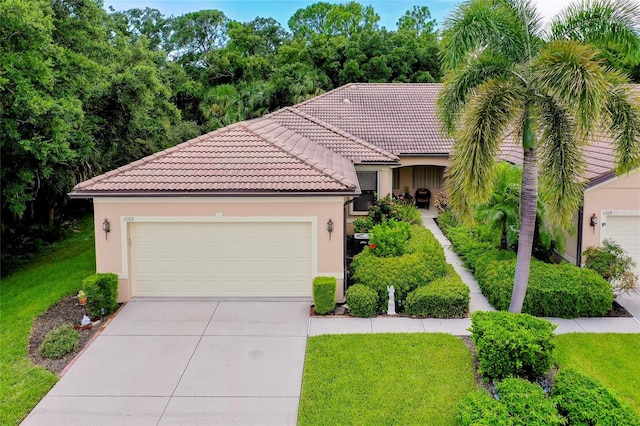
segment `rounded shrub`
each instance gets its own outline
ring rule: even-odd
[[[408,294],[405,305],[405,314],[423,317],[444,318],[461,318],[466,316],[469,308],[470,292],[467,286],[455,271],[451,271],[449,275],[439,278],[424,286],[420,287]]]
[[[346,299],[350,314],[357,317],[367,318],[375,316],[377,312],[378,300],[377,293],[369,287],[359,284],[355,284],[348,289],[346,293]]]
[[[504,405],[513,421],[515,425],[539,426],[565,425],[565,419],[559,414],[554,402],[552,399],[547,397],[544,391],[539,385],[520,378],[509,378],[504,380],[496,385],[496,390],[500,403]]]
[[[396,257],[401,256],[405,253],[408,240],[410,236],[409,229],[409,224],[404,222],[398,222],[394,220],[389,220],[373,227],[371,230],[370,247],[374,255],[381,257]]]
[[[471,336],[476,347],[479,364],[478,371],[484,377],[491,380],[498,380],[510,377],[534,378],[545,374],[552,367],[554,345],[553,341],[555,325],[547,320],[537,318],[527,314],[517,314],[502,312],[477,311],[472,314],[471,321]]]
[[[78,348],[80,336],[79,332],[73,328],[72,324],[64,324],[50,331],[46,336],[39,348],[39,352],[43,357],[53,359],[59,359],[72,352]]]

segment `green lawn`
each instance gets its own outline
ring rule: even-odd
[[[28,358],[27,351],[29,332],[34,319],[63,297],[78,290],[83,278],[95,272],[95,255],[92,218],[88,217],[80,222],[79,232],[59,243],[47,248],[45,252],[37,256],[27,265],[17,272],[2,279],[1,291],[0,353],[0,424],[7,425],[18,424],[49,390],[57,380],[57,376],[47,370],[33,365]]]
[[[556,361],[560,367],[569,367],[586,374],[602,382],[610,389],[614,390],[640,414],[640,334],[594,334],[576,333],[555,336],[556,345],[555,356]]]
[[[443,334],[374,334],[370,335],[329,335],[313,337],[308,341],[298,421],[298,425],[411,425],[453,425],[456,406],[461,397],[476,388],[470,352],[459,338]]]

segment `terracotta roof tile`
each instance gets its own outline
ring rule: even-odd
[[[251,122],[238,123],[199,137],[79,184],[74,189],[73,196],[102,195],[113,193],[123,194],[194,193],[210,194],[248,193],[290,193],[294,192],[359,194],[356,174],[351,161],[286,128],[271,119],[259,119]]]
[[[266,116],[290,129],[339,154],[357,163],[399,163],[399,158],[395,155],[384,150],[347,132],[295,108],[286,107]]]
[[[346,85],[304,102],[293,107],[389,152],[396,154],[430,154],[445,155],[449,153],[453,142],[451,138],[443,136],[440,132],[440,122],[436,113],[436,101],[442,84],[387,84],[355,83]]]

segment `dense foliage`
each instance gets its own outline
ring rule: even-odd
[[[335,277],[319,276],[314,278],[312,286],[313,288],[313,299],[315,312],[319,314],[325,314],[333,311],[336,303],[336,293],[337,281]]]
[[[554,378],[554,386],[552,390],[552,394],[561,414],[567,418],[569,425],[617,425],[640,426],[640,418],[634,411],[613,392],[597,381],[574,370],[568,369],[562,369]]]
[[[368,247],[355,257],[351,265],[351,269],[354,282],[367,286],[375,290],[378,296],[378,311],[385,311],[388,303],[388,294],[387,287],[393,286],[395,290],[395,297],[398,302],[402,303],[409,292],[447,274],[448,270],[446,261],[442,247],[430,231],[423,227],[414,225],[409,227],[410,238],[406,243],[405,253],[400,256],[390,257],[378,257],[373,253],[383,247],[376,246],[374,248]]]
[[[401,18],[396,31],[377,27],[378,17],[372,7],[352,2],[344,4],[316,3],[296,12],[289,22],[293,35],[271,17],[257,17],[249,22],[231,21],[219,10],[203,10],[168,18],[154,8],[104,11],[101,0],[1,0],[0,7],[0,146],[1,154],[2,249],[3,267],[8,255],[35,251],[41,242],[60,238],[61,218],[83,203],[68,204],[67,193],[79,182],[214,129],[241,120],[257,117],[286,105],[294,104],[349,82],[435,82],[441,77],[435,26],[426,7],[412,9]]]
[[[565,263],[557,265],[544,263],[536,260],[532,260],[528,290],[524,300],[523,312],[538,316],[570,318],[601,316],[611,309],[613,298],[613,293],[608,283],[594,271]],[[506,260],[499,259],[494,256],[481,256],[476,265],[475,275],[482,292],[496,309],[503,310],[508,309],[516,265],[516,261],[505,254]]]
[[[493,398],[484,390],[478,390],[468,395],[459,405],[457,415],[458,424],[465,426],[478,425],[545,426],[566,424],[565,420],[559,413],[552,399],[548,398],[542,388],[537,384],[518,378],[509,378],[497,384],[496,389],[497,399]]]
[[[553,331],[557,326],[549,321],[537,318],[527,314],[515,314],[504,312],[477,311],[472,314],[471,336],[476,347],[479,364],[478,371],[486,378],[492,380],[498,380],[510,377],[517,377],[534,379],[538,376],[544,375],[552,366],[553,354]]]

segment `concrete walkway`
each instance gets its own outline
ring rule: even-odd
[[[470,318],[458,319],[418,319],[380,316],[372,319],[329,317],[311,317],[309,321],[309,336],[324,334],[370,333],[399,332],[441,332],[456,335],[470,335],[468,329],[471,325]],[[631,318],[579,318],[575,319],[547,318],[559,327],[554,331],[558,334],[577,332],[610,333],[640,333],[640,294],[620,296],[617,301],[635,317]],[[425,227],[431,230],[443,247],[447,262],[451,264],[470,289],[470,311],[484,310],[495,311],[481,291],[472,273],[464,267],[462,261],[451,248],[451,243],[444,235],[433,219],[437,216],[435,210],[420,209]]]

